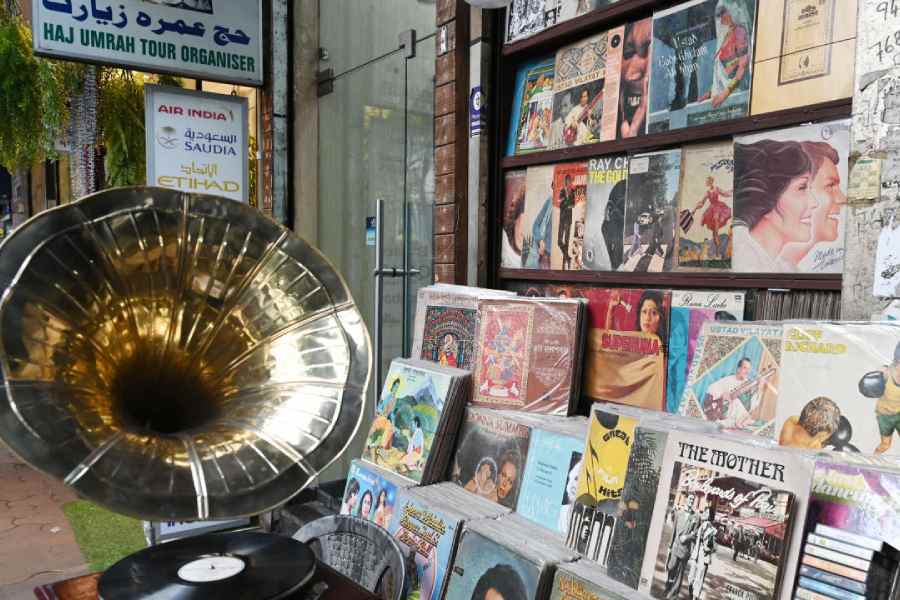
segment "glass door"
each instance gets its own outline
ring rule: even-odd
[[[332,91],[319,98],[319,247],[345,278],[370,330],[376,357],[363,426],[346,456],[359,456],[374,410],[374,399],[381,388],[383,376],[393,358],[409,355],[417,289],[432,282],[433,130],[434,65],[435,61],[434,4],[415,0],[330,0],[320,3],[321,70],[332,69]],[[336,466],[334,477],[345,475],[347,463]],[[381,214],[377,232],[367,228]],[[415,36],[415,43],[403,44]]]

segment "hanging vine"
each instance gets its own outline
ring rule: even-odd
[[[136,185],[144,185],[146,178],[144,96],[142,76],[130,71],[109,68],[101,70],[99,85],[98,120],[100,131],[100,143],[105,149],[104,163],[106,175],[105,184],[109,187]],[[170,76],[159,76],[158,84],[181,87],[181,79]]]
[[[67,105],[69,94],[80,89],[84,75],[84,65],[40,58],[33,54],[30,30],[18,16],[12,15],[4,5],[0,5],[0,71],[3,75],[0,79],[0,164],[10,170],[27,167],[47,157],[55,157],[55,142],[63,136],[68,113]]]

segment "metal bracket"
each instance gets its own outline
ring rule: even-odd
[[[317,96],[322,97],[332,93],[334,90],[334,70],[331,68],[328,69],[317,71],[316,75],[317,85]]]
[[[416,57],[416,40],[417,38],[415,29],[410,29],[399,34],[399,48],[405,50],[404,57],[408,60]]]

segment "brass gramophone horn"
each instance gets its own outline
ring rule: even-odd
[[[80,494],[115,511],[150,520],[216,519],[263,512],[291,498],[343,451],[359,425],[370,369],[370,343],[364,323],[341,277],[316,249],[244,204],[212,196],[192,195],[160,188],[127,188],[105,191],[40,214],[20,227],[0,247],[0,355],[4,392],[0,398],[0,437],[26,462],[74,487]]]

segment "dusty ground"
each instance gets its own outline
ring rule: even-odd
[[[62,505],[77,498],[68,488],[25,465],[0,442],[0,600],[31,600],[35,598],[32,591],[35,586],[81,575],[88,572],[88,567],[76,542],[71,528],[62,511]]]

